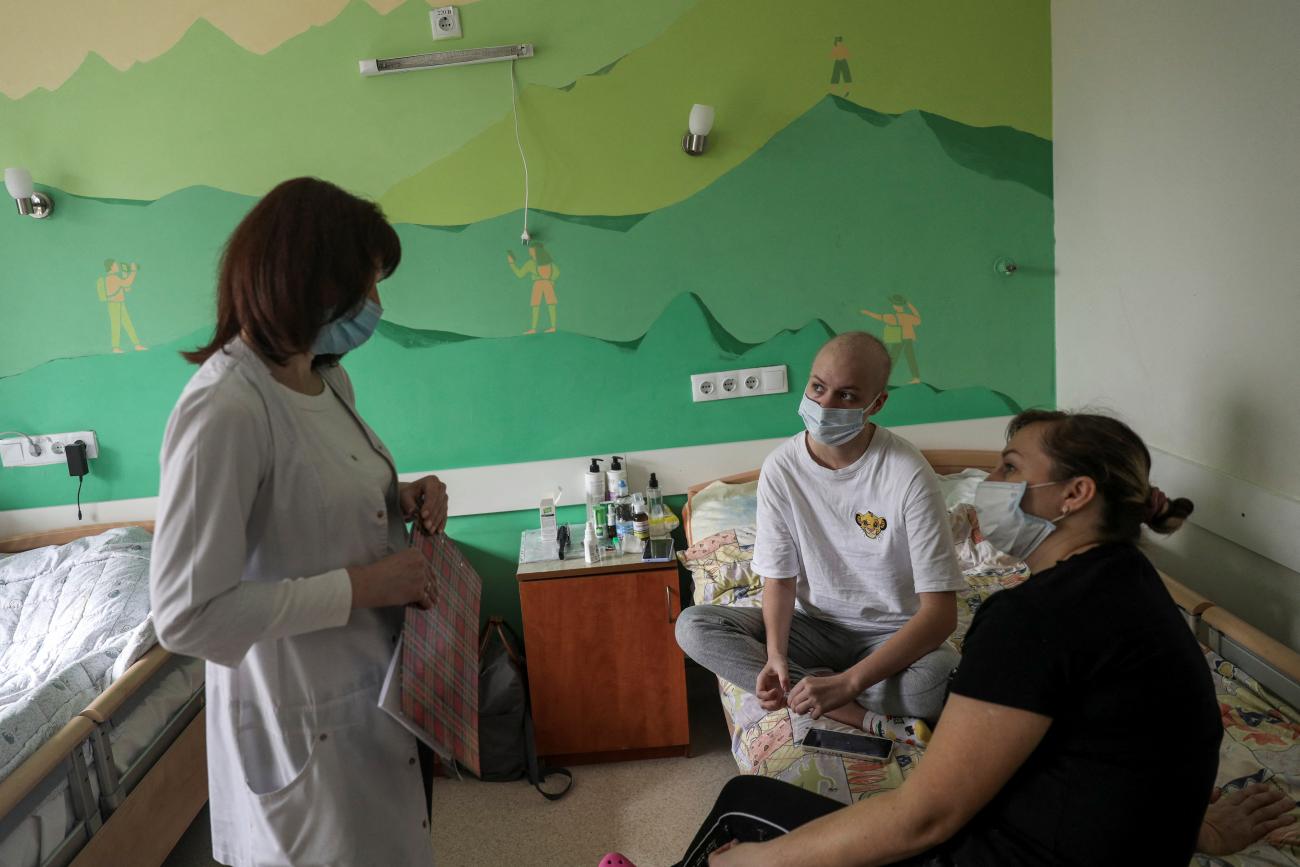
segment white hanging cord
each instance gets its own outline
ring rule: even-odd
[[[529,194],[529,174],[527,161],[520,136],[518,110],[518,96],[515,75],[515,62],[513,58],[510,63],[510,77],[515,136],[524,172],[524,198],[522,243],[528,244],[530,237],[528,229]]]

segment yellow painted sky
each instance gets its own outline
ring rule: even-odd
[[[37,88],[54,89],[65,83],[90,52],[98,53],[117,69],[124,70],[137,62],[150,60],[169,50],[198,19],[205,18],[250,52],[264,53],[310,28],[330,21],[341,12],[349,0],[116,0],[0,0],[4,20],[5,48],[0,53],[0,93],[16,99]],[[364,0],[382,15],[401,5],[405,0]],[[474,0],[449,0],[455,5],[465,5]],[[448,0],[428,0],[430,7]]]

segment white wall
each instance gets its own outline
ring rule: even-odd
[[[1273,490],[1300,498],[1300,163],[1300,3],[1288,0],[1071,0],[1053,3],[1054,147],[1058,281],[1058,401],[1065,406],[1102,400],[1127,415],[1154,446]]]
[[[1058,401],[1062,406],[1104,405],[1127,418],[1152,446],[1192,469],[1202,525],[1294,569],[1300,510],[1300,47],[1300,2],[1284,0],[1058,0],[1052,4],[1057,291]],[[1190,580],[1214,599],[1216,584],[1262,614],[1282,605],[1292,621],[1277,627],[1278,639],[1294,642],[1295,601],[1278,581],[1258,582],[1254,596],[1240,586],[1251,574],[1234,574],[1230,549],[1215,557],[1212,542],[1197,543],[1201,574]],[[1259,515],[1287,514],[1261,541]]]

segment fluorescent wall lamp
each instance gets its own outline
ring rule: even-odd
[[[26,168],[5,168],[5,183],[8,193],[15,199],[19,215],[42,219],[50,215],[54,207],[53,199],[47,194],[35,191],[31,174]]]
[[[683,149],[688,155],[695,156],[702,154],[705,148],[708,135],[711,131],[714,122],[715,112],[712,106],[700,104],[695,104],[690,112],[687,133],[682,140]]]
[[[533,44],[519,44],[513,45],[437,52],[386,59],[359,60],[360,73],[367,77],[392,73],[487,63],[491,62],[529,58],[534,56]]]

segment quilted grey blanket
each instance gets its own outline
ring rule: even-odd
[[[121,528],[59,546],[46,547],[0,559],[0,780],[4,778],[118,677],[157,641],[149,614],[149,560],[151,535],[137,528]]]

